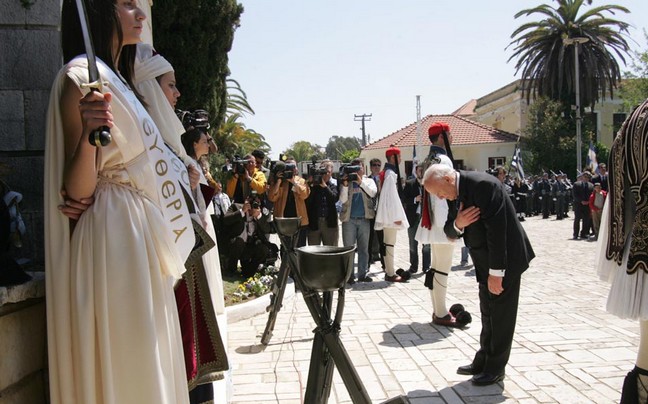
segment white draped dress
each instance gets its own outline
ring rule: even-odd
[[[156,183],[155,163],[146,152],[143,131],[138,118],[143,108],[132,104],[132,94],[123,83],[110,82],[105,91],[113,94],[112,107],[115,125],[112,129],[113,142],[98,151],[99,182],[96,190],[94,203],[81,217],[72,233],[67,219],[56,208],[63,201],[60,195],[65,161],[63,127],[59,102],[65,77],[71,78],[77,85],[88,81],[85,58],[76,58],[62,69],[53,85],[48,114],[45,171],[45,210],[47,311],[51,402],[56,404],[81,403],[133,404],[150,403],[188,403],[188,395],[179,325],[173,290],[174,281],[181,276],[184,260],[169,229],[169,221],[164,216]]]

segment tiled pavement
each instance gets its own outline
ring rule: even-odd
[[[431,300],[420,273],[407,284],[386,284],[379,266],[371,266],[374,283],[355,285],[347,291],[341,338],[373,402],[378,403],[395,396],[406,395],[411,403],[618,403],[623,377],[634,365],[638,340],[638,323],[621,319],[604,312],[609,285],[599,280],[593,267],[595,242],[571,240],[572,219],[560,221],[531,217],[523,223],[537,256],[523,277],[516,334],[505,380],[501,383],[485,387],[472,386],[468,376],[456,375],[456,368],[470,362],[478,345],[480,327],[477,288],[473,270],[453,266],[447,300],[448,306],[460,301],[474,317],[470,328],[456,330],[431,325]],[[233,369],[233,403],[302,403],[306,386],[314,324],[301,295],[297,293],[293,298],[286,301],[277,321],[273,338],[267,348],[259,343],[267,318],[265,313],[229,325],[229,351]],[[351,403],[350,398],[336,370],[329,403]],[[407,233],[399,232],[396,256],[397,266],[408,268]],[[460,245],[456,246],[454,263],[459,264]]]

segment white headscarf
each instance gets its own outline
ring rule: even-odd
[[[137,46],[137,51],[134,69],[134,78],[133,82],[137,90],[143,97],[147,105],[147,110],[160,131],[164,140],[183,161],[187,165],[194,162],[187,154],[181,142],[181,136],[185,131],[183,125],[177,117],[156,79],[157,77],[174,70],[171,64],[163,57],[155,52],[151,45],[140,42]]]

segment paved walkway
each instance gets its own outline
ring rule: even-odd
[[[464,331],[431,325],[431,300],[420,273],[407,284],[386,284],[379,266],[371,267],[374,283],[357,284],[347,291],[341,338],[373,402],[378,403],[399,395],[407,396],[411,403],[618,403],[623,377],[634,365],[639,336],[638,323],[609,315],[604,309],[609,285],[597,279],[593,266],[595,242],[571,240],[572,219],[560,221],[532,217],[523,223],[537,256],[522,278],[521,298],[515,339],[504,382],[486,387],[473,387],[468,378],[455,373],[458,366],[470,363],[478,344],[480,325],[477,286],[473,270],[453,267],[447,299],[448,306],[460,301],[473,316],[473,323]],[[268,315],[261,315],[229,325],[229,349],[233,370],[233,403],[302,403],[306,385],[314,325],[301,295],[287,301],[279,315],[272,340],[266,348],[259,343]],[[329,403],[351,403],[344,384],[336,371]],[[399,232],[396,256],[397,266],[408,268],[407,233]],[[460,262],[460,245],[455,248],[455,264]]]

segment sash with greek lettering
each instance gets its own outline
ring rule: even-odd
[[[188,174],[185,165],[166,145],[155,123],[131,90],[102,62],[98,60],[98,66],[103,79],[107,79],[111,86],[120,91],[122,96],[129,102],[139,127],[143,133],[142,139],[149,162],[153,169],[156,182],[156,188],[160,208],[167,223],[171,238],[177,247],[183,261],[187,259],[195,244],[195,238],[191,219],[181,187],[188,191],[187,195],[191,195],[191,191]]]

